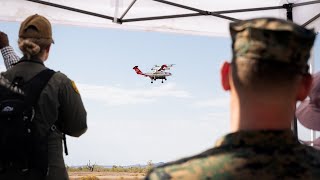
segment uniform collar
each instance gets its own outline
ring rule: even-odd
[[[223,147],[227,146],[231,147],[248,146],[278,146],[282,144],[285,145],[292,144],[292,145],[296,144],[300,144],[297,138],[292,132],[289,128],[285,130],[270,130],[248,131],[240,131],[233,133],[227,135],[221,138],[217,141],[215,146],[218,147]]]
[[[25,56],[21,58],[19,62],[18,60],[17,64],[16,62],[15,65],[20,63],[23,62],[37,63],[43,65],[44,67],[44,65],[43,61],[37,58],[27,59]]]

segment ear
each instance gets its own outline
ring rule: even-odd
[[[295,98],[299,101],[302,101],[308,96],[311,89],[312,83],[312,79],[313,79],[311,75],[309,74],[307,75],[303,75],[301,80],[299,88],[297,94],[297,98]]]
[[[230,85],[229,78],[230,72],[229,74],[230,70],[230,63],[228,62],[224,62],[221,68],[221,81],[223,89],[227,91],[228,90],[230,90]]]

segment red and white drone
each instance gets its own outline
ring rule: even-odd
[[[156,65],[152,68],[150,69],[154,72],[143,73],[138,67],[139,66],[134,66],[133,68],[138,75],[142,75],[151,79],[151,83],[152,83],[158,79],[161,79],[162,81],[161,80],[162,84],[164,82],[163,80],[167,80],[167,77],[173,75],[169,72],[168,72],[170,69],[174,64],[164,64],[160,66],[158,65]]]

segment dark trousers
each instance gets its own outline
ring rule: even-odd
[[[69,180],[69,178],[67,172],[65,168],[61,168],[53,167],[48,169],[50,170],[49,171],[47,176],[42,176],[40,172],[35,170],[31,170],[29,173],[25,174],[26,173],[21,173],[20,171],[12,169],[11,170],[7,170],[3,173],[0,173],[0,180]]]

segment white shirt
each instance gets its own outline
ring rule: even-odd
[[[16,54],[11,46],[7,46],[1,49],[2,56],[3,54],[4,63],[7,69],[11,68],[12,66],[20,60],[20,57]]]

